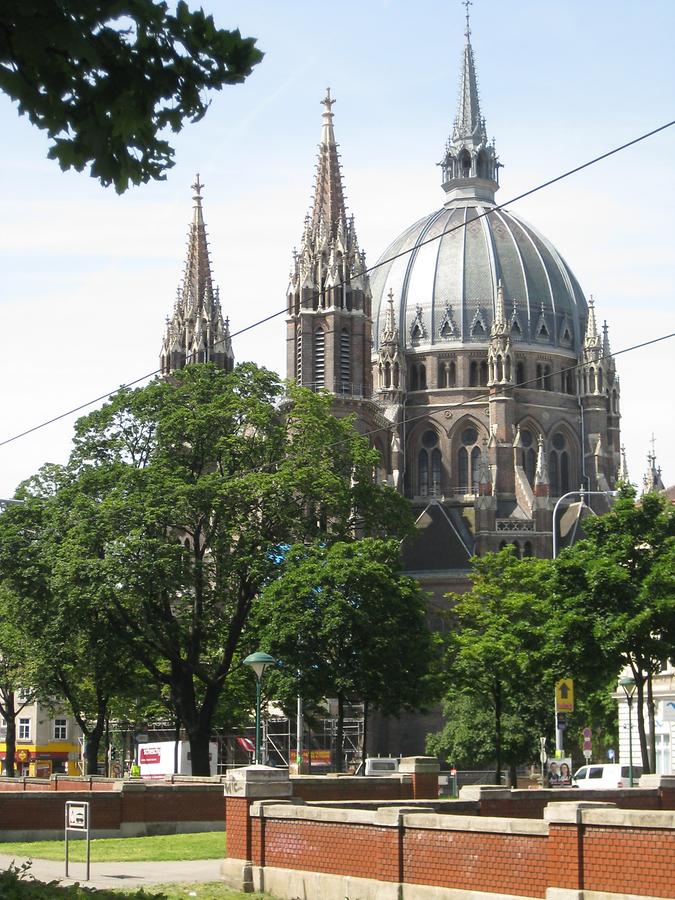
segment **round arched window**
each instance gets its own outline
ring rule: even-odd
[[[422,438],[422,443],[425,448],[432,448],[436,446],[438,442],[438,436],[436,432],[432,430],[428,430],[423,433]]]
[[[462,441],[464,445],[469,446],[476,443],[478,439],[478,432],[476,428],[471,425],[463,430],[462,435]]]
[[[557,450],[561,450],[565,449],[566,443],[564,435],[558,432],[553,436],[552,443],[553,447]]]
[[[520,431],[520,437],[523,447],[527,448],[531,446],[533,442],[533,435],[529,430],[525,429]]]

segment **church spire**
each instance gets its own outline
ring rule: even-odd
[[[399,332],[396,322],[394,307],[394,297],[393,290],[390,289],[388,296],[388,303],[386,311],[384,324],[381,335],[381,344],[398,344]]]
[[[346,232],[346,209],[338,151],[338,146],[335,139],[332,108],[336,101],[331,97],[330,88],[326,88],[326,97],[320,102],[323,106],[321,136],[312,211],[310,215],[312,229],[322,229],[325,237],[336,238],[339,229]]]
[[[625,448],[626,447],[622,445],[620,449],[620,464],[618,474],[618,481],[625,484],[629,484],[630,480],[627,463]]]
[[[665,486],[662,477],[661,468],[656,465],[655,443],[656,439],[653,433],[650,441],[651,447],[651,451],[648,455],[648,467],[643,480],[643,494],[654,492],[661,492],[665,491]]]
[[[234,364],[228,321],[223,319],[218,290],[213,288],[206,230],[203,217],[202,200],[203,185],[198,174],[193,185],[193,216],[188,237],[188,248],[183,280],[178,292],[171,320],[167,320],[165,333],[160,354],[160,367],[162,374],[166,375],[190,363],[211,361],[218,367],[230,371]]]
[[[467,138],[471,138],[481,130],[485,133],[485,126],[480,111],[474,56],[470,38],[471,33],[469,11],[470,0],[466,0],[466,18],[465,41],[462,64],[457,115],[454,122],[452,139],[454,143]]]
[[[461,65],[458,106],[451,135],[446,146],[444,156],[441,161],[443,189],[448,193],[447,201],[469,198],[494,202],[494,194],[498,187],[498,163],[494,143],[488,141],[485,119],[481,115],[469,17],[470,0],[465,0],[466,12],[465,40]]]
[[[600,340],[598,332],[595,311],[595,307],[593,295],[591,294],[588,305],[588,317],[584,342],[584,348],[588,350],[596,350],[600,349]]]

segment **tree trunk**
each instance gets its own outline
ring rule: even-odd
[[[517,787],[517,768],[515,763],[511,762],[509,765],[509,777],[510,787],[515,788]]]
[[[644,775],[650,773],[649,759],[644,718],[644,677],[640,671],[639,676],[636,680],[636,707],[635,711],[637,720],[640,750],[643,770]]]
[[[647,675],[647,703],[649,734],[648,752],[649,760],[649,771],[654,774],[656,770],[656,740],[655,717],[655,704],[653,692],[653,674],[650,668]]]
[[[361,774],[365,776],[365,771],[367,755],[367,742],[368,732],[367,728],[368,718],[368,713],[369,705],[366,699],[364,703],[363,730],[361,761]]]
[[[204,731],[198,728],[194,729],[187,727],[189,744],[190,744],[191,770],[192,776],[210,776],[211,772],[209,753],[210,731]]]
[[[14,761],[16,757],[16,708],[14,705],[14,693],[13,691],[6,695],[5,704],[6,713],[5,720],[7,724],[7,734],[5,738],[5,773],[9,778],[13,778],[16,774],[16,770],[14,766]]]
[[[344,728],[344,700],[343,695],[339,694],[337,699],[338,701],[338,714],[336,732],[335,761],[335,766],[336,772],[341,773],[343,770],[343,750]]]
[[[98,775],[98,756],[103,730],[97,726],[85,736],[85,745],[86,775]]]
[[[501,785],[502,769],[502,694],[501,683],[497,680],[494,687],[495,719],[495,746],[496,768],[495,776],[497,785]]]

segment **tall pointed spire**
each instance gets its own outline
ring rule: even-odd
[[[372,341],[371,296],[364,255],[359,246],[352,216],[347,216],[340,161],[333,124],[335,100],[328,89],[321,103],[323,107],[320,144],[310,213],[306,217],[299,251],[295,252],[287,295],[288,309],[287,329],[288,341],[287,367],[288,377],[315,389],[321,388],[340,395],[369,396],[372,383],[372,369],[369,358]]]
[[[454,142],[474,137],[481,130],[485,132],[484,122],[481,116],[473,51],[470,39],[471,32],[470,27],[469,10],[470,0],[466,0],[466,17],[465,40],[462,63],[458,107],[457,114],[455,119],[452,138]]]
[[[323,106],[321,136],[312,211],[310,217],[312,227],[316,229],[323,228],[326,237],[336,238],[339,228],[346,232],[346,209],[338,151],[338,146],[335,139],[332,108],[336,101],[331,97],[330,88],[326,88],[326,97],[320,102]]]
[[[494,202],[494,194],[498,187],[498,163],[494,143],[488,141],[485,119],[481,115],[469,17],[469,6],[472,0],[465,0],[466,12],[465,40],[461,65],[458,106],[451,134],[446,146],[444,156],[441,162],[443,187],[448,195],[447,201],[472,198]]]
[[[218,290],[213,288],[207,237],[202,208],[202,191],[204,186],[198,174],[193,185],[193,216],[188,237],[188,248],[183,280],[178,290],[172,318],[167,321],[160,357],[160,367],[162,374],[167,375],[189,363],[211,361],[218,367],[228,371],[232,369],[234,362],[228,322],[223,320]]]
[[[539,495],[543,493],[546,488],[545,493],[548,493],[548,486],[550,482],[549,475],[548,466],[543,435],[540,433],[538,439],[538,447],[534,481],[535,493]]]
[[[588,304],[588,317],[584,342],[585,349],[600,349],[600,340],[598,332],[595,311],[595,305],[593,295],[591,295]]]
[[[665,486],[662,477],[661,468],[656,466],[655,441],[657,441],[653,433],[650,440],[651,450],[648,454],[648,467],[643,480],[643,494],[654,492],[661,492],[665,491]]]
[[[394,307],[394,297],[393,290],[390,289],[388,296],[388,303],[385,315],[385,319],[380,341],[387,344],[398,343],[399,335],[399,331],[396,322]]]

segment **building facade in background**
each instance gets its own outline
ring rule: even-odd
[[[80,763],[82,750],[81,732],[74,718],[61,710],[55,711],[36,701],[26,702],[22,691],[17,691],[15,700],[16,708],[20,710],[16,723],[15,771],[17,776],[26,776],[48,778],[53,774],[78,775],[82,774]],[[0,758],[5,773],[6,742],[6,723],[3,718],[0,722]]]

